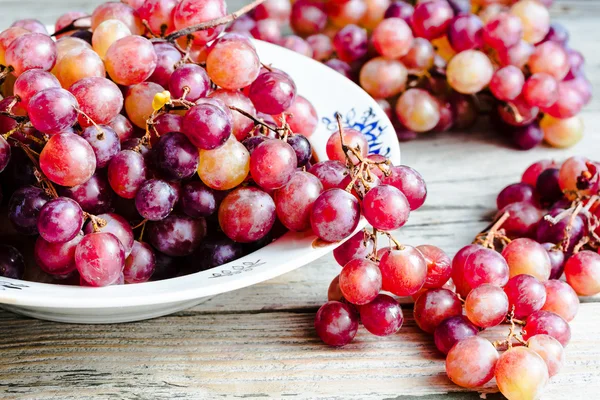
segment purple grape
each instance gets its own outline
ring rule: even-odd
[[[561,244],[566,238],[565,230],[571,220],[571,216],[567,215],[555,224],[544,218],[537,224],[536,235],[537,241],[540,243],[548,243]],[[573,220],[571,227],[569,242],[568,247],[564,250],[567,254],[571,253],[574,247],[583,237],[586,229],[584,220],[581,215],[577,215]],[[555,208],[548,213],[551,217],[555,217],[565,210],[560,208]]]
[[[115,195],[110,186],[106,177],[105,173],[98,171],[86,182],[77,186],[69,188],[61,187],[58,192],[63,196],[68,197],[76,201],[84,211],[95,215],[105,213],[111,210]]]
[[[269,71],[259,75],[250,87],[249,97],[258,111],[272,115],[276,115],[280,114],[290,107],[294,101],[296,96],[296,85],[290,76],[281,71]]]
[[[296,135],[289,136],[287,140],[288,144],[293,148],[296,154],[297,160],[297,166],[302,167],[306,165],[309,161],[312,155],[312,148],[308,139],[304,136],[299,134],[294,134]]]
[[[121,151],[121,145],[119,137],[115,131],[110,126],[104,125],[100,125],[100,130],[94,126],[87,127],[81,134],[81,135],[91,146],[96,157],[96,167],[99,169],[106,167],[112,158]]]
[[[473,49],[481,48],[483,45],[483,23],[478,16],[468,13],[470,14],[465,14],[459,15],[453,19],[448,28],[448,39],[453,49],[458,52]]]
[[[76,237],[83,227],[84,218],[83,211],[77,202],[67,197],[58,197],[47,202],[40,210],[37,223],[38,232],[43,239],[50,243],[58,243],[70,241]]]
[[[523,127],[515,127],[512,131],[510,138],[515,147],[521,150],[529,150],[533,148],[542,143],[544,136],[542,131],[537,123],[533,123]]]
[[[0,136],[0,173],[4,170],[9,163],[11,155],[11,148],[9,144],[4,137]]]
[[[156,131],[160,137],[172,132],[181,132],[183,123],[183,116],[176,114],[170,113],[166,113],[158,116],[154,121],[153,127]]]
[[[195,219],[188,216],[172,214],[163,220],[149,223],[147,227],[147,237],[152,246],[161,252],[171,256],[185,256],[191,254],[200,244],[206,233],[206,222],[203,218]]]
[[[134,242],[131,253],[127,258],[125,262],[125,266],[123,270],[124,281],[128,283],[136,283],[147,282],[152,276],[155,270],[156,261],[153,249],[146,243],[135,241]]]
[[[180,52],[172,45],[168,43],[155,43],[153,44],[157,57],[157,64],[155,69],[151,76],[148,79],[149,82],[153,82],[158,84],[165,88],[169,87],[169,82],[172,75],[175,70],[176,64],[181,60],[182,56]]]
[[[169,83],[169,91],[174,98],[179,98],[183,97],[186,88],[189,90],[184,99],[194,102],[201,97],[205,97],[210,88],[210,80],[204,68],[194,64],[183,64],[172,73]]]
[[[391,3],[388,7],[384,14],[384,18],[399,18],[403,19],[406,23],[410,24],[412,16],[414,12],[414,7],[406,2],[401,0],[399,0]]]
[[[193,218],[205,217],[214,214],[217,209],[218,205],[214,190],[208,187],[202,182],[195,181],[185,184],[182,189],[181,202],[181,210],[187,215]]]
[[[4,244],[0,244],[0,276],[9,278],[18,279],[22,279],[25,271],[25,263],[22,255],[17,249],[12,246]]]
[[[183,126],[183,132],[191,142],[197,147],[204,150],[211,150],[222,146],[231,135],[233,124],[231,114],[226,112],[224,108],[205,102],[201,103],[203,104],[198,104],[189,109],[184,117]]]
[[[198,150],[188,139],[183,133],[173,132],[162,136],[154,149],[156,156],[156,166],[166,179],[179,180],[189,178],[195,174],[198,167],[199,159]]]
[[[504,188],[499,194],[496,201],[497,207],[499,210],[510,204],[523,201],[533,203],[535,202],[535,188],[528,184],[520,182],[518,183],[512,184]]]
[[[540,196],[542,203],[548,204],[552,204],[562,198],[563,194],[561,188],[559,184],[559,168],[548,168],[541,173],[538,177],[536,183],[536,190]]]
[[[154,281],[172,278],[177,276],[182,261],[182,257],[175,257],[169,256],[160,252],[155,252],[155,267],[153,275],[151,276],[151,280]]]
[[[167,217],[174,207],[177,197],[175,191],[167,182],[156,179],[151,179],[144,182],[137,193],[135,200],[136,208],[141,216],[151,221],[158,221]]]
[[[344,61],[348,62],[352,62],[360,59],[366,55],[368,51],[368,38],[366,30],[357,26],[358,25],[349,24],[338,31],[333,40],[333,45],[339,58]]]
[[[256,148],[257,147],[262,143],[267,140],[267,137],[260,135],[258,136],[253,136],[246,139],[242,141],[242,143],[246,148],[250,154],[251,155]]]
[[[51,198],[41,189],[29,186],[17,190],[10,199],[9,204],[9,218],[16,231],[22,234],[29,235],[34,235],[38,233],[37,223],[39,213],[42,208]]]
[[[435,344],[439,351],[445,354],[447,354],[454,345],[458,342],[469,337],[477,335],[480,330],[464,316],[460,315],[447,318],[438,325],[434,333],[434,338]]]
[[[551,268],[550,279],[560,279],[563,273],[564,269],[565,259],[565,255],[560,249],[556,248],[556,245],[552,243],[542,243],[542,245],[546,250],[549,256],[551,263]]]
[[[353,79],[352,67],[346,62],[339,59],[333,58],[323,63],[327,66],[333,69],[337,72],[349,79]]]
[[[472,8],[471,0],[447,0],[456,15],[462,14],[465,13],[470,13]]]
[[[202,271],[228,263],[244,256],[245,252],[244,247],[241,243],[237,243],[225,236],[216,236],[218,237],[207,238],[194,253],[189,259],[193,259],[194,267],[193,265],[194,272]]]

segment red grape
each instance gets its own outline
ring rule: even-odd
[[[92,286],[106,286],[111,284],[120,277],[125,261],[125,252],[123,246],[116,236],[111,233],[105,232],[87,234],[78,244],[75,251],[75,263],[81,277]]]
[[[382,274],[382,289],[399,296],[406,296],[411,295],[419,291],[423,286],[426,280],[427,274],[427,265],[424,257],[416,248],[406,245],[399,249],[385,249],[380,257],[380,262],[379,266]]]
[[[379,294],[376,298],[369,303],[360,307],[360,319],[365,328],[371,333],[378,336],[386,336],[391,335],[399,331],[404,320],[401,308],[397,301],[393,298],[384,294]]]
[[[489,284],[483,284],[470,292],[466,298],[465,303],[465,309],[467,318],[476,325],[482,328],[489,328],[498,325],[503,322],[509,310],[509,302],[506,293],[499,287]]]
[[[219,207],[218,216],[220,227],[227,236],[236,242],[247,243],[256,241],[265,237],[272,227],[276,218],[275,204],[272,199],[268,194],[257,188],[251,187],[240,187],[227,195]]]
[[[358,329],[358,317],[353,309],[345,304],[335,301],[329,301],[322,306],[318,311],[315,318],[315,328],[317,333],[323,342],[331,346],[343,346],[351,342],[355,335]]]
[[[477,336],[471,336],[456,343],[450,350],[446,359],[445,369],[448,376],[454,383],[460,386],[468,388],[473,388],[484,385],[494,377],[494,371],[499,357],[498,352],[489,340],[481,338]]]
[[[448,354],[452,347],[457,343],[467,338],[477,335],[479,331],[477,327],[470,322],[467,318],[461,315],[451,317],[447,318],[440,323],[435,330],[434,335],[434,342],[439,351],[445,354]]]
[[[544,286],[533,276],[523,274],[511,278],[506,285],[504,289],[509,301],[509,309],[514,308],[514,314],[516,318],[522,318],[527,317],[542,308],[546,300],[546,292]]]
[[[339,241],[347,237],[355,230],[358,225],[360,217],[360,205],[357,199],[351,194],[344,190],[337,188],[333,188],[323,192],[314,202],[310,218],[312,228],[314,233],[322,239],[329,242]]]
[[[274,194],[274,198],[277,216],[283,225],[290,230],[301,232],[310,229],[310,217],[313,204],[322,191],[323,186],[315,176],[309,173],[300,171],[296,171],[282,188],[276,190]]]
[[[586,296],[594,295],[600,292],[600,254],[588,250],[584,250],[570,257],[565,264],[565,273],[566,279],[569,284],[579,295]]]
[[[554,338],[561,343],[563,347],[567,345],[571,337],[570,325],[559,315],[549,311],[540,310],[529,315],[523,328],[523,337],[526,341],[531,337],[540,334],[546,334]]]
[[[339,287],[345,299],[351,303],[357,305],[367,304],[375,299],[381,290],[382,280],[381,273],[377,265],[373,262],[369,260],[356,258],[349,261],[343,268],[339,276]]]

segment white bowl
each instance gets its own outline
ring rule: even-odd
[[[42,319],[64,322],[85,323],[111,323],[141,320],[164,315],[194,306],[200,302],[201,298],[231,291],[265,281],[298,268],[326,254],[342,243],[313,246],[316,238],[312,233],[299,233],[289,232],[277,240],[263,248],[242,258],[215,268],[189,275],[155,282],[97,288],[56,285],[0,278],[0,306],[10,311]],[[296,82],[299,94],[311,101],[319,114],[319,125],[311,140],[320,159],[326,159],[325,144],[331,132],[337,129],[334,115],[337,111],[343,116],[344,124],[361,131],[368,136],[371,152],[387,155],[395,165],[400,163],[400,151],[396,136],[389,119],[373,99],[359,87],[343,76],[318,62],[281,47],[260,41],[254,41],[262,62],[283,70],[290,74]],[[366,224],[362,219],[359,230]]]

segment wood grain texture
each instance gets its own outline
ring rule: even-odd
[[[384,339],[373,337],[361,329],[356,341],[342,350],[324,347],[315,335],[312,325],[316,308],[325,301],[327,286],[340,269],[329,254],[303,268],[259,285],[207,299],[194,308],[168,317],[136,323],[100,326],[68,325],[32,320],[0,311],[0,399],[87,399],[96,398],[133,399],[268,398],[437,399],[443,394],[450,399],[478,399],[480,394],[462,391],[447,380],[443,372],[443,359],[437,353],[430,338],[420,332],[410,317],[409,306],[404,306],[407,322],[399,334]],[[541,147],[529,152],[515,151],[486,129],[474,133],[429,135],[402,145],[403,162],[414,167],[424,175],[429,187],[429,195],[424,207],[411,215],[409,224],[396,234],[402,242],[415,245],[429,243],[439,246],[453,254],[487,224],[494,214],[495,195],[507,184],[518,181],[525,167],[541,158],[561,159],[577,154],[598,158],[600,151],[600,101],[597,96],[583,113],[587,128],[585,138],[574,148],[563,150]],[[593,298],[592,303],[583,304],[572,326],[573,339],[567,350],[567,364],[548,386],[543,399],[597,398],[600,390],[600,304]],[[597,45],[600,2],[593,0],[558,0],[551,13],[570,29],[572,46],[585,54],[587,73],[595,88],[600,87],[600,56]],[[34,16],[50,24],[63,12],[75,9],[91,11],[99,0],[0,0],[0,26],[8,26],[14,19]],[[242,1],[229,1],[229,9],[237,9]]]

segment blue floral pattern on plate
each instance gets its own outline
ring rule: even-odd
[[[342,122],[344,127],[355,129],[363,133],[367,138],[369,145],[369,153],[378,154],[383,156],[387,156],[391,153],[391,148],[384,145],[382,137],[390,126],[383,125],[375,112],[370,108],[359,115],[353,107],[346,114],[336,111],[332,118],[327,117],[323,117],[322,120],[328,130],[332,132],[336,131],[338,128],[336,116],[339,113],[342,117]]]

